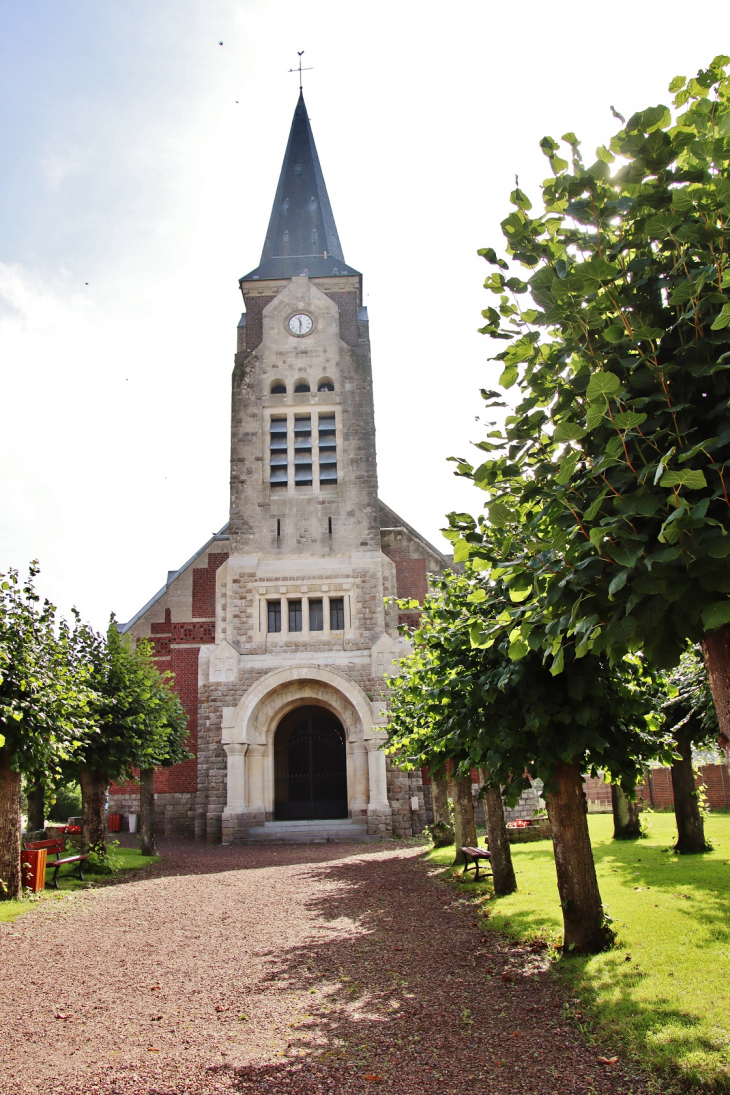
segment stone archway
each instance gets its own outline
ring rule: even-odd
[[[314,706],[338,720],[345,733],[347,817],[368,819],[368,827],[378,832],[389,822],[391,813],[387,795],[384,754],[380,748],[385,736],[380,727],[374,726],[373,710],[365,694],[351,679],[331,670],[317,667],[299,667],[268,673],[253,685],[235,708],[223,708],[222,743],[227,755],[227,803],[223,815],[223,841],[243,839],[248,826],[275,820],[276,811],[275,735],[278,726],[289,713],[305,706]]]
[[[274,734],[274,820],[306,820],[343,818],[348,816],[346,734],[340,720],[322,706],[304,705],[292,710],[280,720]]]

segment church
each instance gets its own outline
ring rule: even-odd
[[[239,280],[245,310],[238,323],[231,398],[230,510],[228,520],[120,630],[136,641],[150,641],[160,670],[169,670],[188,713],[190,761],[155,773],[155,805],[160,835],[218,842],[372,839],[420,833],[426,822],[421,774],[400,770],[382,748],[387,720],[387,678],[409,646],[397,629],[418,615],[400,612],[390,598],[424,599],[428,573],[441,573],[450,560],[379,499],[368,313],[363,304],[362,274],[345,262],[304,101],[299,94],[259,265]],[[139,801],[135,783],[110,788],[109,811],[135,812]]]

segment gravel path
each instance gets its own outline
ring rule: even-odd
[[[586,1047],[563,1016],[563,999],[541,953],[510,946],[477,927],[473,908],[453,887],[439,883],[423,861],[421,847],[397,845],[318,845],[298,847],[207,847],[177,844],[164,847],[164,860],[135,880],[81,893],[0,926],[0,1092],[4,1095],[114,1095],[209,1095],[219,1091],[254,1095],[361,1095],[386,1091],[400,1095],[568,1095],[647,1095],[648,1083],[621,1065],[600,1064],[597,1049]]]

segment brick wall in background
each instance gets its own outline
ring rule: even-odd
[[[402,547],[383,545],[383,552],[394,562],[396,573],[396,579],[397,597],[415,599],[422,604],[428,592],[426,559],[412,556],[407,545]]]
[[[228,553],[219,553],[209,552],[207,567],[203,568],[193,568],[192,618],[198,618],[215,619],[216,570],[228,559]]]
[[[174,686],[188,715],[188,747],[194,755],[192,759],[170,768],[157,769],[155,773],[154,788],[156,794],[175,792],[194,793],[197,789],[198,688],[198,666],[199,646],[191,647],[172,647],[169,658],[156,658],[155,663],[160,671],[170,670],[174,675]],[[122,784],[111,784],[109,790],[110,795],[139,794],[138,784],[133,780]]]

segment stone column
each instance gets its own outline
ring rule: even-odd
[[[266,818],[265,758],[266,745],[249,745],[248,750],[248,811],[250,818],[262,821]]]
[[[248,744],[225,744],[224,748],[227,755],[227,800],[226,811],[235,810],[240,813],[247,805],[246,768],[246,754],[249,748]]]
[[[357,741],[350,744],[350,770],[351,784],[349,788],[349,808],[353,818],[366,817],[369,799],[369,780],[367,748],[364,742]]]
[[[385,753],[380,749],[381,739],[367,741],[368,756],[369,802],[367,810],[368,820],[368,834],[385,836],[392,834],[392,820],[391,811],[387,796],[386,765]]]
[[[235,843],[244,838],[248,819],[247,815],[246,756],[249,746],[242,743],[230,743],[223,746],[227,756],[227,770],[226,803],[221,820],[222,832],[222,844]]]

